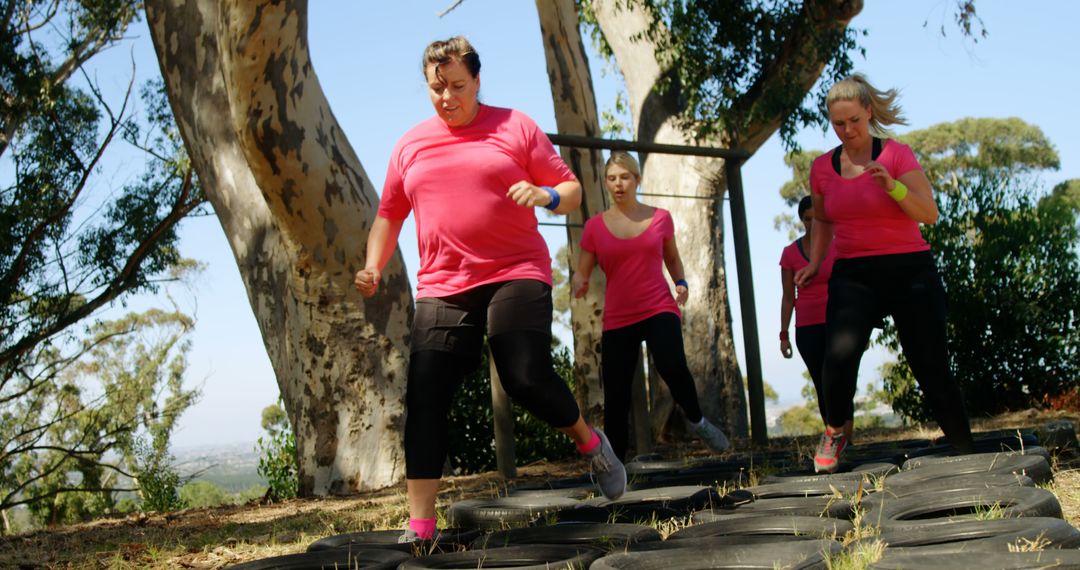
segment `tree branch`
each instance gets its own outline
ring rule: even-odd
[[[820,77],[831,52],[814,42],[818,36],[834,32],[842,32],[863,7],[863,0],[807,0],[801,13],[801,17],[772,61],[765,66],[756,80],[733,105],[733,116],[738,117],[741,124],[727,126],[735,132],[729,132],[738,146],[752,153],[763,144],[779,127],[784,119],[801,104],[802,98],[787,105],[787,108],[763,111],[768,101],[779,99],[782,91],[789,90],[806,94]]]
[[[152,252],[153,247],[162,236],[192,211],[202,204],[202,200],[192,198],[194,171],[190,166],[185,172],[182,189],[169,214],[159,222],[132,253],[121,270],[98,296],[66,314],[51,325],[25,337],[9,348],[0,353],[0,366],[5,364],[29,350],[33,347],[93,313],[100,308],[137,285],[135,281],[139,267]]]

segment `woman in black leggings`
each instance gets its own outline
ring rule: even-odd
[[[930,250],[919,229],[919,223],[934,224],[939,215],[930,184],[910,148],[888,137],[885,126],[904,123],[894,89],[883,93],[872,86],[858,73],[833,85],[826,98],[832,127],[843,144],[813,161],[810,180],[815,218],[813,226],[813,251],[810,263],[795,274],[795,284],[804,288],[816,279],[831,244],[835,247],[837,257],[828,286],[826,350],[822,376],[826,407],[826,428],[814,458],[817,472],[834,472],[848,440],[842,425],[851,416],[860,359],[875,323],[885,314],[893,316],[905,356],[934,417],[950,443],[960,452],[972,451],[972,438],[959,384],[952,375],[947,356],[945,291]]]
[[[689,292],[675,240],[672,218],[666,210],[645,205],[637,200],[636,191],[641,178],[637,160],[625,153],[615,151],[608,160],[605,172],[605,184],[613,203],[607,211],[588,220],[583,233],[579,263],[572,285],[575,296],[581,297],[588,291],[589,278],[596,264],[600,264],[607,279],[603,320],[601,367],[604,392],[604,422],[605,430],[618,457],[624,458],[627,446],[631,385],[640,356],[641,342],[646,343],[659,373],[698,434],[712,450],[721,451],[731,446],[725,434],[703,416],[698,401],[695,384],[685,359],[678,305],[683,304]],[[663,273],[665,265],[675,285],[675,297]]]
[[[807,368],[814,386],[819,410],[823,423],[827,418],[821,377],[825,351],[826,331],[826,310],[828,282],[835,256],[832,250],[828,252],[816,278],[804,287],[796,287],[794,280],[795,273],[809,264],[812,247],[812,233],[814,213],[811,196],[805,196],[799,202],[797,212],[807,232],[784,248],[780,261],[783,292],[781,307],[781,326],[779,338],[782,355],[786,358],[792,358],[793,354],[789,331],[789,327],[793,313],[795,317],[795,340],[799,353]],[[843,428],[850,441],[852,431],[852,417],[847,417]]]

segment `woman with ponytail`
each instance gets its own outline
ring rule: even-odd
[[[949,369],[946,345],[946,294],[928,243],[923,238],[918,224],[934,224],[939,214],[930,183],[909,147],[891,138],[886,126],[906,123],[897,101],[897,90],[880,91],[872,86],[862,74],[856,74],[833,85],[825,101],[833,128],[842,144],[812,162],[810,183],[814,214],[811,257],[808,265],[795,274],[796,286],[809,286],[818,276],[830,246],[835,247],[836,259],[828,285],[826,316],[826,345],[822,376],[827,426],[815,455],[815,471],[834,473],[850,437],[842,427],[851,416],[860,359],[873,327],[883,315],[891,315],[898,331],[903,353],[937,423],[957,452],[971,452],[972,439],[959,385]]]

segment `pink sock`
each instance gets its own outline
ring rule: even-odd
[[[577,448],[581,454],[586,454],[597,448],[601,443],[601,441],[598,435],[595,431],[590,429],[592,436],[590,440],[586,443],[582,444],[577,444]]]
[[[428,540],[432,538],[436,529],[436,518],[425,519],[409,518],[409,528],[417,534],[417,537],[423,540]]]

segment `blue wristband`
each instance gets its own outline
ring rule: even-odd
[[[688,282],[684,279],[679,279],[674,282],[675,286],[680,286],[680,285],[688,289]]]
[[[560,200],[560,196],[558,192],[553,188],[548,186],[543,186],[540,188],[544,190],[550,195],[551,199],[549,204],[544,207],[547,209],[553,211],[559,206]]]

